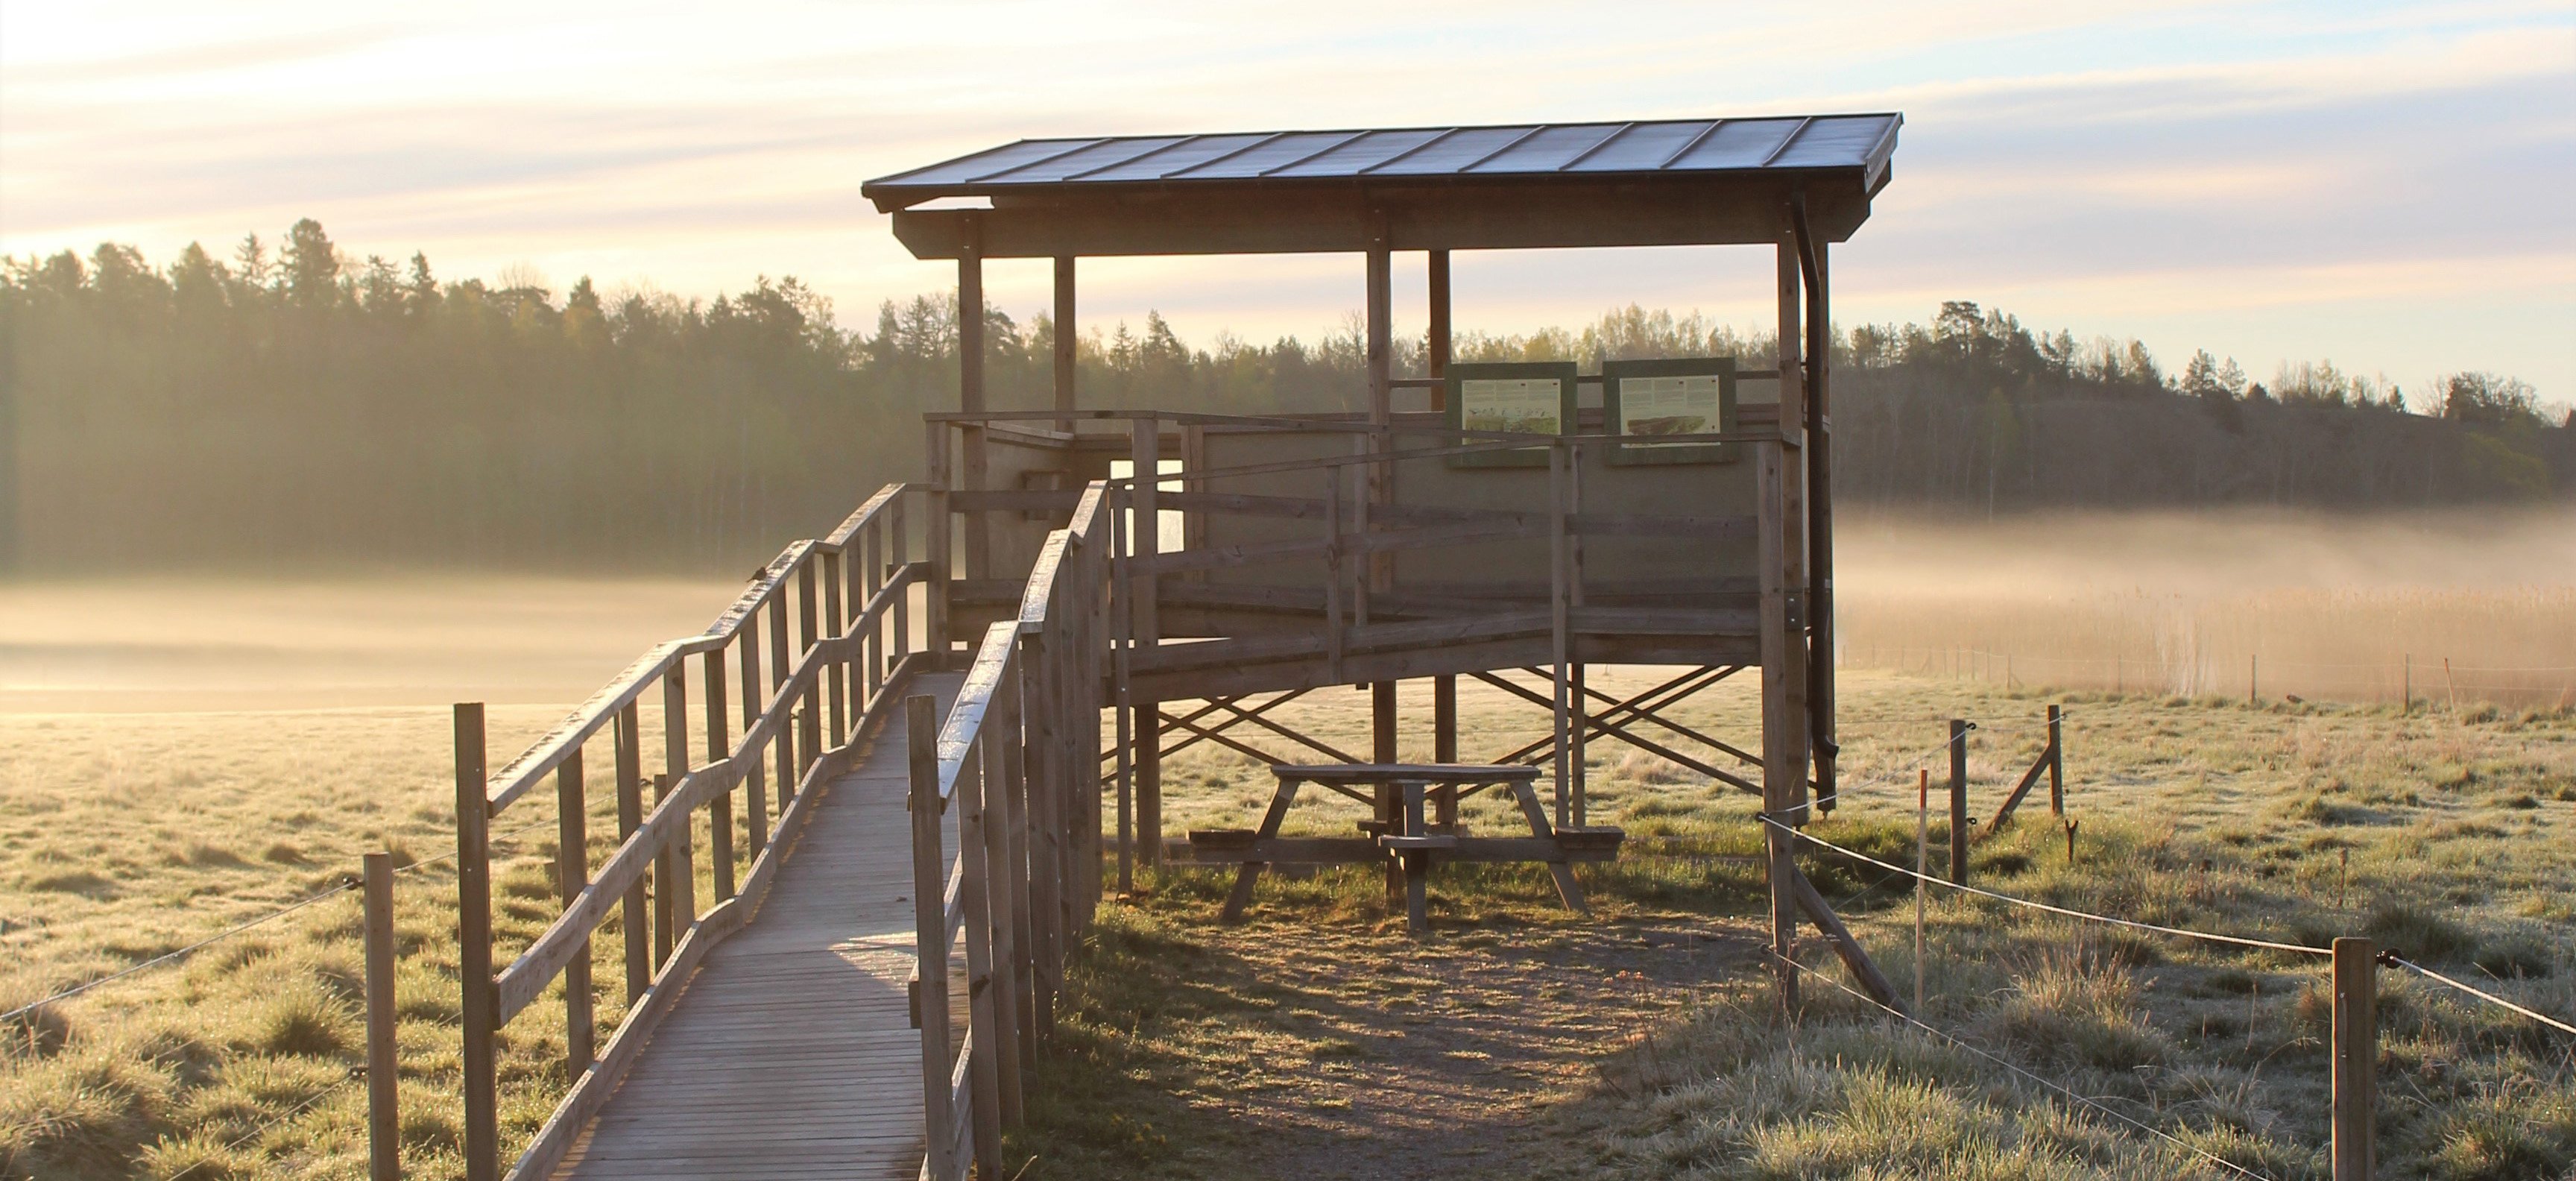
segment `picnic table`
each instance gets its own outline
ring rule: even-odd
[[[1239,864],[1237,879],[1223,910],[1225,921],[1240,920],[1259,875],[1269,864],[1386,864],[1390,903],[1401,890],[1411,931],[1427,931],[1427,882],[1430,869],[1439,863],[1533,861],[1548,864],[1564,905],[1580,913],[1590,913],[1570,862],[1613,860],[1624,832],[1616,828],[1559,829],[1552,825],[1533,788],[1540,769],[1526,764],[1373,764],[1273,765],[1276,787],[1259,829],[1195,829],[1188,834],[1192,861]],[[1283,838],[1279,827],[1304,784],[1312,784],[1372,807],[1372,818],[1358,823],[1360,838]],[[1530,833],[1525,837],[1473,836],[1458,824],[1458,801],[1488,790],[1499,790],[1513,797]]]

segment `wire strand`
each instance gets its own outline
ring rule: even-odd
[[[0,1021],[10,1021],[44,1006],[74,997],[105,984],[166,964],[180,960],[204,948],[356,888],[356,883],[345,881],[340,884],[257,918],[245,922],[194,943],[0,1014]]]
[[[2157,1137],[2239,1175],[2267,1181],[2271,1179],[2188,1142],[2170,1133],[2129,1116],[2018,1065],[2005,1058],[1871,998],[1833,977],[1765,948],[1764,953],[1802,973],[1822,981],[1927,1033],[2005,1068],[2016,1075],[2047,1088],[2085,1106]]]
[[[1757,813],[1758,819],[1794,837],[1883,869],[1933,884],[2011,904],[2073,918],[2215,942],[2329,957],[2334,953],[2329,949],[2171,927],[2080,911],[2003,894],[1935,877],[1889,863],[1815,837],[1780,821],[1769,813]]]
[[[353,874],[348,879],[330,888],[181,948],[58,992],[0,1014],[0,1022],[12,1021],[39,1008],[73,998],[111,982],[184,959],[205,948],[335,896],[355,890],[359,885]],[[489,838],[488,843],[500,843],[557,822],[547,819]],[[440,856],[413,862],[395,870],[396,874],[409,873],[456,857],[458,853],[452,851]]]
[[[2576,1035],[2576,1027],[2540,1013],[2424,967],[2392,952],[2385,957],[2391,962],[2458,990],[2513,1011],[2564,1033]]]

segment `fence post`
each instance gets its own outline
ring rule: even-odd
[[[928,695],[907,696],[904,703],[908,742],[916,949],[920,984],[917,1016],[920,1028],[927,1174],[942,1180],[957,1175],[956,1163],[949,1158],[954,1113],[949,1110],[951,1068],[947,924],[945,914],[936,725],[936,701]]]
[[[1968,878],[1969,820],[1967,810],[1967,759],[1965,739],[1970,724],[1964,720],[1952,719],[1949,723],[1950,799],[1950,880],[1964,885]]]
[[[363,855],[364,923],[364,952],[370,1181],[395,1181],[400,1177],[395,986],[395,951],[391,861],[389,853],[374,852]]]
[[[456,812],[458,832],[459,964],[462,1037],[461,1058],[465,1171],[468,1181],[498,1181],[497,1084],[495,1054],[498,1007],[492,968],[486,753],[484,707],[480,702],[454,705]]]
[[[2332,1181],[2371,1181],[2375,1165],[2376,977],[2376,948],[2367,937],[2339,937],[2332,942]]]
[[[2047,707],[2050,795],[2051,813],[2062,817],[2064,810],[2062,725],[2061,705],[2051,704]]]

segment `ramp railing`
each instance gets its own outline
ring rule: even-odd
[[[933,616],[946,581],[930,562],[911,560],[906,518],[931,534],[944,515],[924,484],[888,484],[823,539],[797,542],[771,561],[705,633],[651,649],[510,764],[487,776],[482,706],[457,706],[456,763],[465,1167],[469,1181],[502,1177],[495,1044],[504,1027],[542,1001],[559,978],[570,1086],[506,1175],[530,1179],[549,1175],[616,1086],[709,948],[742,925],[763,900],[822,783],[842,771],[853,739],[894,705],[916,672],[936,665],[942,644],[914,645],[912,600],[919,586],[924,617]],[[558,795],[557,893],[561,909],[533,941],[495,972],[491,867],[492,823],[550,778]],[[611,747],[621,842],[595,871],[587,854],[585,750],[605,734]],[[614,915],[622,926],[625,1003],[612,1035],[596,1050],[592,939]],[[648,781],[644,769],[647,721],[658,724],[663,766]],[[701,910],[696,866],[703,832],[713,903]],[[699,709],[689,701],[692,657],[698,667]],[[748,842],[738,858],[734,826],[739,810]],[[658,685],[659,709],[645,708]]]
[[[1015,615],[988,626],[944,724],[926,695],[907,698],[918,967],[913,1015],[922,1032],[925,1150],[922,1175],[934,1181],[1000,1176],[1001,1133],[1021,1119],[1023,1089],[1052,1026],[1065,956],[1093,915],[1102,880],[1100,793],[1096,776],[1108,650],[1109,487],[1093,482],[1076,504],[1070,525],[1047,535]],[[950,975],[961,937],[967,999],[962,1029],[951,1016]],[[943,856],[943,813],[955,812],[958,854]]]

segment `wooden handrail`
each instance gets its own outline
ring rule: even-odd
[[[924,489],[920,484],[896,483],[884,486],[825,539],[799,541],[783,549],[701,635],[661,643],[634,662],[513,761],[491,776],[486,792],[490,814],[498,816],[562,763],[564,756],[598,734],[620,710],[637,700],[652,683],[670,673],[676,661],[731,643],[807,563],[824,554],[841,554],[861,531],[890,512],[902,493]],[[907,566],[898,576],[903,586],[927,576]]]
[[[1042,1032],[1053,1027],[1052,1003],[1072,925],[1088,921],[1088,911],[1069,892],[1095,888],[1100,851],[1092,750],[1075,732],[1088,723],[1096,731],[1099,659],[1109,645],[1098,617],[1109,586],[1102,526],[1113,504],[1105,482],[1090,484],[1068,526],[1048,533],[1012,615],[988,625],[934,738],[916,734],[911,792],[916,883],[945,879],[941,899],[920,911],[915,971],[924,1071],[925,1155],[921,1173],[938,1181],[961,1181],[971,1166],[998,1167],[1001,1129],[1018,1119],[1022,1073]],[[942,999],[953,949],[961,936],[967,949],[969,1018],[963,1039],[951,1045]],[[957,817],[958,853],[944,859],[934,812],[951,813]]]

